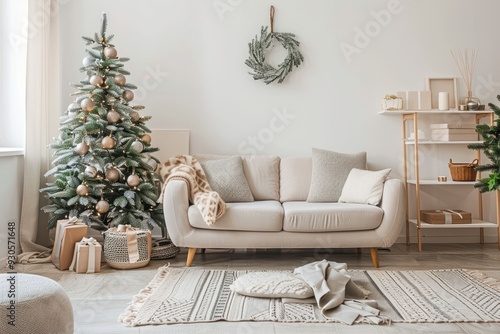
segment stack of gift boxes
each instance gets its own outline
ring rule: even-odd
[[[52,263],[60,270],[73,270],[79,273],[92,273],[100,271],[101,256],[102,246],[93,238],[88,238],[88,226],[74,217],[67,220],[59,220],[57,223],[53,250],[51,256]]]
[[[472,123],[440,123],[436,124],[430,124],[431,132],[431,141],[473,141],[478,140],[478,135],[475,129],[476,124]]]

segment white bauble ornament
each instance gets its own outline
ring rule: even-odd
[[[138,175],[134,174],[131,174],[127,179],[127,184],[132,187],[135,187],[139,185],[140,183],[140,179]]]
[[[145,143],[149,145],[151,142],[151,136],[148,134],[144,134],[141,138],[141,140]]]
[[[83,60],[82,62],[84,67],[90,66],[90,65],[94,64],[96,59],[94,57],[90,56],[86,56]]]
[[[88,152],[89,148],[88,144],[84,142],[77,144],[74,150],[75,150],[76,153],[80,155],[84,155]]]
[[[144,144],[143,146],[142,142],[138,141],[134,141],[131,145],[131,148],[137,152],[140,153],[144,150]]]
[[[84,174],[89,177],[91,178],[95,178],[97,175],[97,169],[93,166],[87,166],[85,169]]]
[[[104,78],[102,76],[98,75],[92,75],[89,80],[90,84],[96,86],[101,86],[104,82]]]
[[[126,84],[126,77],[122,74],[116,74],[114,78],[114,83],[117,85],[122,86]]]
[[[158,164],[157,163],[154,159],[149,159],[147,163],[153,170],[156,170]]]
[[[109,204],[108,202],[104,200],[101,200],[97,202],[95,207],[97,212],[101,214],[107,213],[109,210]]]
[[[105,47],[104,50],[104,54],[107,59],[113,59],[117,57],[117,50],[113,47]]]
[[[134,97],[134,93],[130,90],[124,90],[122,96],[124,100],[128,102],[132,101]]]
[[[76,189],[76,193],[81,196],[87,196],[88,194],[88,187],[86,185],[82,184],[80,184]]]
[[[140,116],[138,112],[134,111],[129,114],[129,115],[132,122],[136,122],[140,120]]]
[[[110,168],[106,171],[105,175],[106,179],[112,182],[115,182],[119,180],[120,176],[120,175],[119,171],[115,168]]]
[[[95,105],[93,101],[89,98],[84,98],[80,103],[81,108],[85,111],[88,112],[92,111],[94,109]]]
[[[107,136],[102,139],[101,144],[104,149],[111,149],[115,147],[116,143],[113,137]]]

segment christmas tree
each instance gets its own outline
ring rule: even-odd
[[[491,126],[487,124],[480,124],[476,126],[476,131],[483,137],[483,143],[475,144],[469,144],[467,148],[483,151],[485,155],[490,161],[489,163],[480,165],[476,167],[476,170],[480,172],[485,171],[491,171],[488,177],[480,179],[474,186],[479,189],[481,193],[494,190],[500,190],[500,129],[499,125],[500,119],[500,108],[493,103],[489,103],[489,105],[492,109],[497,117]],[[496,97],[500,102],[500,94]]]
[[[151,147],[150,131],[144,124],[152,117],[140,115],[138,111],[143,110],[143,106],[128,104],[135,98],[132,90],[138,88],[127,82],[126,77],[130,73],[124,69],[124,63],[130,59],[117,56],[117,51],[111,42],[113,35],[106,36],[107,18],[103,12],[100,32],[91,37],[82,37],[91,48],[86,49],[87,55],[83,60],[83,66],[80,71],[86,74],[86,78],[78,84],[71,84],[77,89],[72,95],[76,100],[68,106],[66,119],[61,122],[60,134],[49,147],[55,150],[53,163],[55,166],[44,175],[55,181],[47,183],[47,187],[40,190],[52,202],[41,209],[51,214],[47,228],[53,228],[58,220],[75,216],[91,227],[102,230],[120,224],[130,224],[136,227],[164,226],[164,221],[162,207],[157,202],[159,194],[159,175],[155,172],[158,160],[149,154],[159,149]]]

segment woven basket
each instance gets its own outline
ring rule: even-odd
[[[174,257],[179,253],[180,249],[180,248],[174,245],[170,240],[166,239],[161,239],[163,240],[158,240],[153,242],[152,246],[151,259],[154,260],[159,260],[166,259]]]
[[[110,231],[110,230],[103,233],[104,237],[104,253],[106,261],[110,267],[118,269],[132,269],[146,266],[150,262],[151,254],[151,247],[152,243],[151,238],[151,232],[148,230],[135,229],[135,233],[137,238],[137,247],[139,258],[137,262],[130,262],[127,232]]]
[[[478,165],[478,159],[474,159],[471,163],[453,163],[451,158],[449,164],[450,173],[453,181],[476,181],[476,171],[475,169]]]

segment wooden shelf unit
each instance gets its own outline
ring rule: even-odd
[[[377,114],[384,115],[402,115],[403,139],[404,171],[404,179],[406,191],[406,243],[410,245],[410,224],[416,225],[417,233],[418,250],[422,251],[422,229],[457,229],[480,228],[480,243],[484,244],[484,228],[496,228],[498,237],[498,246],[500,250],[500,196],[498,190],[496,193],[497,223],[487,222],[483,220],[483,208],[482,195],[477,189],[478,197],[479,219],[473,219],[473,224],[429,224],[421,220],[420,214],[421,208],[421,198],[420,196],[421,186],[466,186],[473,187],[476,181],[464,182],[458,182],[450,180],[446,182],[439,182],[436,180],[430,180],[420,179],[419,160],[419,145],[465,145],[473,143],[482,143],[482,141],[441,141],[419,140],[418,135],[418,128],[419,116],[448,114],[455,115],[474,115],[476,125],[484,118],[488,118],[490,124],[493,124],[494,118],[494,114],[492,110],[472,111],[466,111],[450,110],[446,111],[434,110],[399,110],[395,111],[381,111]],[[409,185],[413,185],[415,189],[416,218],[409,218]],[[409,167],[408,146],[413,146],[413,157],[414,173],[415,179],[409,179]],[[414,139],[408,141],[408,128],[412,128],[414,135]],[[481,162],[481,153],[476,150],[476,158]],[[480,179],[480,173],[477,173],[477,179]],[[407,125],[412,122],[412,127]]]

